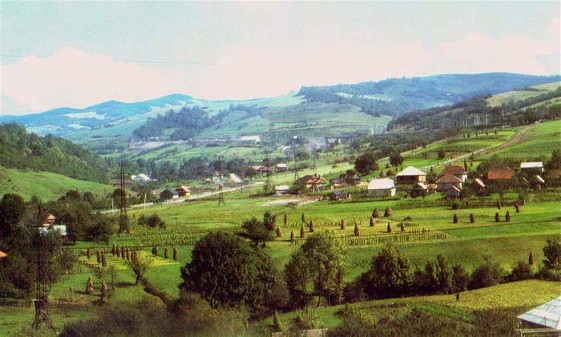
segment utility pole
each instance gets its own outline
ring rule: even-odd
[[[124,162],[125,161],[121,160],[120,167],[120,207],[119,228],[118,235],[124,232],[130,234],[129,221],[127,213],[127,207],[126,194],[125,187],[126,189],[125,181],[124,166]]]
[[[225,204],[225,202],[223,192],[223,184],[221,168],[221,156],[219,156],[218,159],[216,167],[216,173],[217,177],[216,179],[218,187],[218,205]]]

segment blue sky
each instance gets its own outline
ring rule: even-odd
[[[503,71],[533,74],[560,74],[560,2],[301,2],[21,2],[1,1],[2,114],[16,114],[42,111],[61,106],[83,107],[111,99],[130,101],[146,99],[177,92],[204,98],[244,98],[280,95],[296,90],[303,85],[321,85],[383,79],[388,77],[419,76],[442,73],[469,73]]]

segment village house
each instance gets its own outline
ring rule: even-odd
[[[444,168],[443,173],[445,175],[452,175],[458,178],[463,182],[464,184],[467,179],[468,174],[467,173],[464,167],[463,167],[455,165],[453,166],[448,166]]]
[[[131,175],[131,180],[132,180],[138,183],[146,183],[151,181],[150,177],[145,174],[141,173],[137,175]]]
[[[471,184],[473,191],[477,194],[481,194],[485,191],[485,187],[486,187],[482,180],[478,178],[477,178],[472,182],[472,186]]]
[[[337,201],[341,200],[350,199],[352,198],[352,196],[349,192],[343,191],[334,191],[329,194],[329,199],[332,201]]]
[[[442,177],[436,181],[437,187],[437,191],[442,192],[447,192],[451,187],[455,187],[459,190],[463,189],[462,188],[463,181],[461,179],[454,175],[450,174],[447,174]]]
[[[175,189],[179,197],[188,197],[191,195],[191,191],[189,187],[185,186],[180,186]]]
[[[332,188],[337,188],[346,187],[350,185],[353,186],[357,186],[359,183],[360,185],[361,177],[358,173],[348,173],[346,174],[342,174],[338,177],[330,180],[330,184]]]
[[[400,172],[396,175],[397,179],[397,184],[406,184],[413,185],[419,182],[426,182],[427,174],[424,172],[412,166],[409,166],[404,170]]]
[[[543,162],[521,162],[520,167],[521,171],[524,172],[528,174],[539,174],[544,172],[544,167]]]
[[[368,187],[368,197],[390,197],[395,196],[396,192],[396,188],[395,184],[393,180],[388,178],[382,178],[378,179],[373,179],[369,182]]]
[[[506,166],[495,166],[490,169],[487,176],[487,180],[490,182],[501,181],[510,181],[515,175],[515,171],[510,168]]]
[[[278,163],[277,165],[276,163],[275,169],[276,173],[279,173],[288,172],[288,165],[285,163]]]
[[[288,194],[289,192],[289,186],[287,185],[278,185],[274,187],[275,195],[281,195]]]
[[[313,174],[315,175],[307,175],[295,181],[294,183],[298,188],[302,190],[314,192],[319,191],[319,186],[325,184],[325,181],[317,174]]]
[[[544,336],[561,336],[561,296],[549,301],[520,315],[517,317],[520,321],[521,328],[517,332],[522,336],[533,336],[537,335]]]
[[[160,199],[161,202],[165,201],[178,199],[179,195],[177,191],[167,188],[165,189],[159,193]]]

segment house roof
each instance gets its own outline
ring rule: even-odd
[[[175,190],[179,192],[180,191],[190,192],[190,188],[186,186],[182,186],[184,185],[177,187]]]
[[[478,178],[477,177],[474,181],[474,183],[481,187],[485,187],[485,184]]]
[[[450,187],[447,192],[447,194],[456,194],[460,193],[460,189],[458,189],[458,188],[454,186],[450,186]]]
[[[176,190],[172,190],[168,188],[165,189],[160,192],[160,194],[165,193],[171,193],[173,195],[178,195],[178,192]]]
[[[428,187],[425,183],[421,182],[419,182],[416,184],[416,188],[417,187],[424,190],[428,189]]]
[[[379,179],[373,179],[369,182],[368,186],[368,190],[391,189],[395,188],[395,184],[393,180],[388,178],[381,178]]]
[[[540,183],[545,183],[545,181],[541,176],[537,175],[535,175],[534,180],[535,182]]]
[[[436,183],[438,184],[457,183],[462,183],[462,180],[452,174],[447,174],[445,175],[439,179],[438,179]]]
[[[424,172],[412,166],[410,166],[408,167],[397,174],[396,176],[424,176],[428,175]]]
[[[277,166],[275,167],[280,168],[286,168],[288,167],[286,163],[279,163],[275,165]]]
[[[349,192],[343,191],[333,191],[335,192],[331,192],[330,195],[339,196],[343,196],[345,197],[349,195]]]
[[[446,176],[446,174],[458,175],[463,174],[467,174],[466,170],[463,167],[459,166],[448,166],[444,168],[443,172]]]
[[[534,308],[527,312],[518,316],[518,319],[528,322],[551,328],[557,330],[561,330],[561,296]]]
[[[316,175],[307,175],[302,177],[295,181],[295,184],[299,185],[304,184],[324,184],[325,182],[319,175],[315,174]]]
[[[0,258],[8,257],[7,256],[7,254],[1,251],[0,252]]]
[[[497,180],[502,179],[509,180],[515,175],[515,171],[510,168],[506,166],[497,166],[491,168],[488,173],[488,180]]]
[[[239,183],[243,183],[243,180],[237,175],[233,173],[230,173],[229,177],[232,182],[239,184]]]
[[[521,162],[520,167],[522,169],[532,169],[543,168],[543,162]]]
[[[285,185],[278,185],[274,187],[275,191],[289,190],[289,186]]]

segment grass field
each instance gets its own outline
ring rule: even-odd
[[[521,161],[544,160],[550,158],[553,150],[557,149],[561,149],[561,120],[535,124],[523,137],[521,141],[514,145],[496,152],[492,152],[482,157],[485,159],[489,159],[492,155],[496,154],[500,157],[505,158],[510,158]]]
[[[503,104],[508,103],[512,101],[517,101],[538,96],[542,94],[550,92],[555,90],[561,86],[561,82],[553,82],[530,87],[534,90],[516,90],[498,94],[494,95],[487,99],[491,107],[500,106]]]
[[[111,192],[113,187],[94,182],[85,181],[69,178],[65,176],[48,172],[23,172],[19,170],[5,168],[0,166],[0,196],[9,193],[13,193],[18,194],[26,200],[30,200],[33,195],[37,196],[43,201],[48,201],[57,199],[63,195],[68,191],[76,188],[82,193],[87,191],[91,192],[98,198]]]

